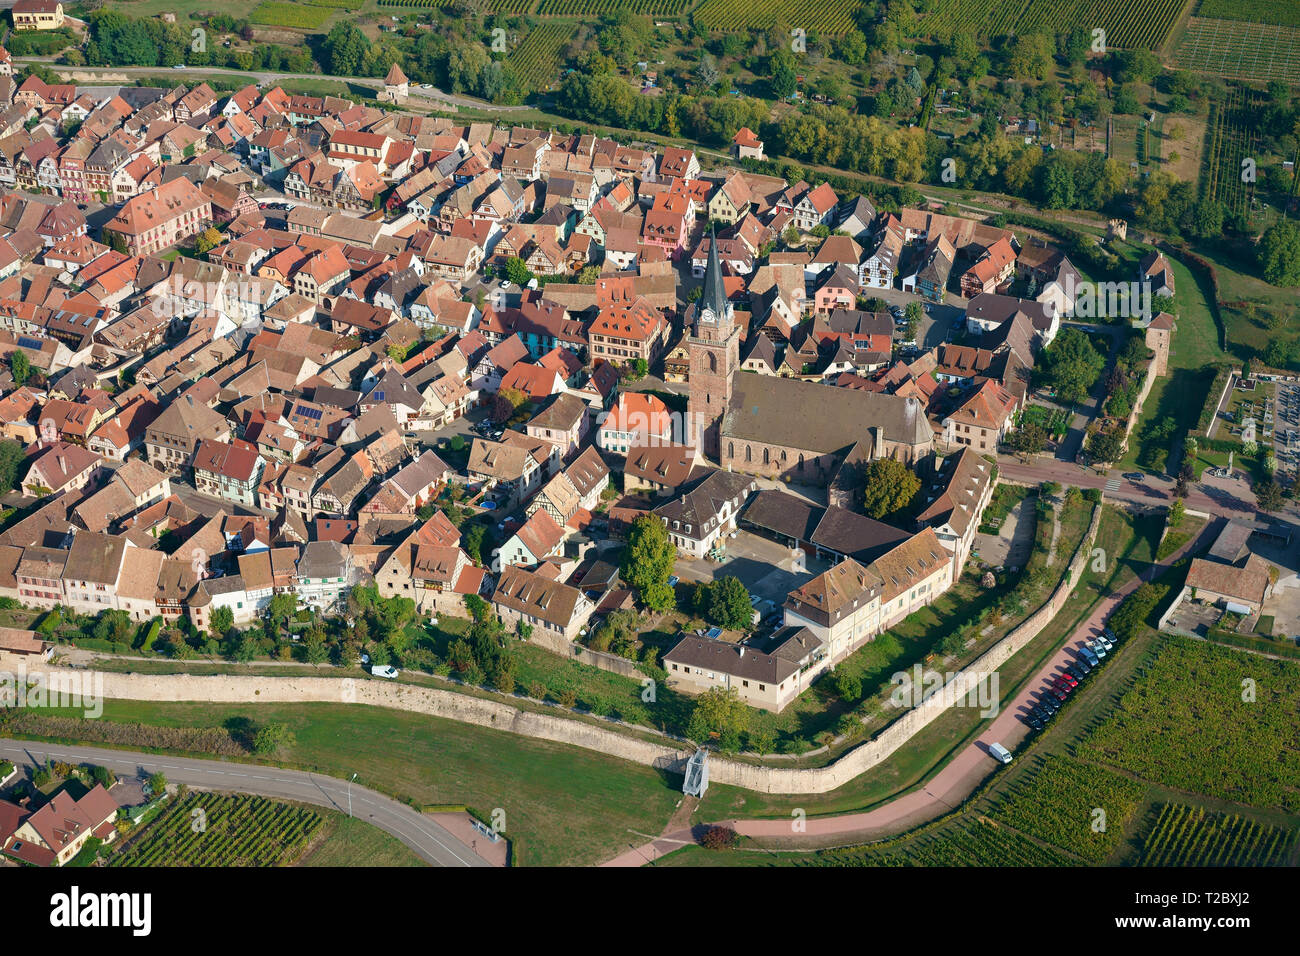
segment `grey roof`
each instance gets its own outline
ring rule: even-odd
[[[297,562],[297,571],[300,578],[317,578],[340,577],[345,576],[348,560],[347,548],[342,544],[334,541],[314,541],[307,544]]]
[[[923,446],[933,442],[933,433],[921,404],[912,398],[852,389],[837,389],[829,385],[790,378],[739,373],[733,379],[733,393],[721,428],[725,437],[824,453],[839,451],[872,434],[872,429],[880,429],[885,440],[907,446]]]

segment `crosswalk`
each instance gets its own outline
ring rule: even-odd
[[[1109,478],[1104,485],[1104,490],[1108,492],[1113,492],[1118,491],[1121,486],[1121,480],[1117,478]]]

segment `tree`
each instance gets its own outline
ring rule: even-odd
[[[1280,286],[1291,286],[1300,285],[1300,224],[1283,219],[1271,226],[1264,233],[1259,244],[1259,262],[1263,277],[1269,283]]]
[[[715,58],[711,54],[706,52],[702,56],[696,70],[696,74],[705,90],[710,90],[717,85],[720,77]]]
[[[21,387],[29,380],[31,370],[30,363],[23,349],[15,349],[10,355],[10,367],[13,380],[16,386]]]
[[[25,459],[23,446],[14,440],[0,441],[0,494],[8,493],[14,489],[17,484],[19,470]]]
[[[108,609],[101,612],[94,627],[93,635],[96,639],[117,644],[129,644],[134,630],[134,626],[127,611],[112,609]]]
[[[267,620],[277,632],[280,627],[286,626],[297,610],[298,599],[296,593],[290,592],[283,592],[273,596],[269,604],[267,612]]]
[[[147,781],[147,785],[151,794],[156,797],[164,793],[167,787],[167,781],[165,775],[161,772],[155,772],[148,777]]]
[[[724,750],[738,749],[740,734],[746,730],[749,722],[749,712],[747,706],[740,700],[736,689],[715,687],[709,690],[699,697],[688,722],[687,731],[689,738],[702,743],[716,734]]]
[[[114,774],[105,767],[98,765],[92,765],[89,769],[90,777],[94,782],[103,786],[107,789],[111,789],[116,781]]]
[[[214,227],[210,226],[196,237],[195,244],[196,251],[201,254],[206,253],[222,243],[222,238],[221,233]]]
[[[223,639],[233,626],[233,611],[229,606],[219,605],[212,612],[209,624],[209,630],[213,637],[219,639]]]
[[[1046,431],[1036,423],[1031,422],[1023,424],[1009,435],[1007,443],[1012,449],[1026,456],[1037,454],[1045,449],[1048,438]]]
[[[529,398],[526,393],[518,389],[507,387],[500,390],[496,397],[493,408],[493,416],[496,421],[503,422],[509,422],[517,413],[523,407],[528,403]]]
[[[753,609],[749,593],[740,580],[734,576],[728,575],[715,581],[709,589],[709,605],[708,620],[718,626],[734,630],[746,630],[751,626],[753,618]]]
[[[1089,448],[1093,458],[1101,462],[1113,462],[1122,457],[1124,450],[1124,437],[1121,430],[1112,430],[1093,435]]]
[[[1169,508],[1167,519],[1168,526],[1171,530],[1176,528],[1183,522],[1185,515],[1185,507],[1184,502],[1180,499],[1175,499]]]
[[[867,516],[880,520],[903,511],[907,508],[921,487],[921,482],[918,476],[902,462],[895,459],[880,459],[870,462],[865,471],[865,484],[862,504]]]
[[[1058,399],[1065,402],[1078,402],[1085,398],[1100,376],[1105,366],[1105,357],[1099,352],[1085,333],[1079,329],[1069,328],[1060,332],[1049,346],[1043,350],[1040,360],[1044,381],[1056,390]]]
[[[521,286],[526,286],[534,277],[522,258],[516,257],[509,257],[504,268],[504,278],[511,282]]]
[[[645,514],[635,519],[629,533],[621,570],[623,579],[636,590],[642,603],[649,608],[662,611],[673,607],[675,600],[673,590],[667,583],[676,560],[676,550],[669,537],[665,524],[653,514]]]
[[[1283,490],[1279,483],[1272,479],[1258,483],[1254,489],[1257,500],[1257,507],[1260,511],[1269,512],[1275,512],[1282,509],[1284,502]]]
[[[769,88],[774,98],[782,101],[795,93],[797,83],[794,57],[790,51],[783,46],[773,51],[768,61]]]
[[[296,741],[295,735],[286,724],[275,722],[270,722],[259,728],[254,738],[253,747],[254,753],[261,755],[271,755],[293,746]]]

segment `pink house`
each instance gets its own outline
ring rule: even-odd
[[[657,196],[653,208],[646,214],[641,237],[646,244],[662,248],[674,260],[678,259],[685,249],[690,232],[694,225],[695,213],[694,204],[688,196],[678,193],[662,193]]]

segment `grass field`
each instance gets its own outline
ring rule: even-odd
[[[244,721],[285,723],[296,735],[296,742],[285,750],[282,765],[343,778],[359,773],[358,782],[418,806],[463,804],[489,814],[498,807],[506,812],[506,832],[519,865],[583,865],[601,862],[641,839],[628,831],[657,834],[662,830],[680,796],[681,778],[598,753],[420,715],[368,707],[319,704],[230,706],[203,704],[110,701],[105,702],[104,720],[186,727],[209,727]]]
[[[414,852],[388,833],[360,820],[330,811],[319,810],[326,818],[326,827],[322,830],[313,846],[296,865],[306,867],[418,867],[426,865]]]

